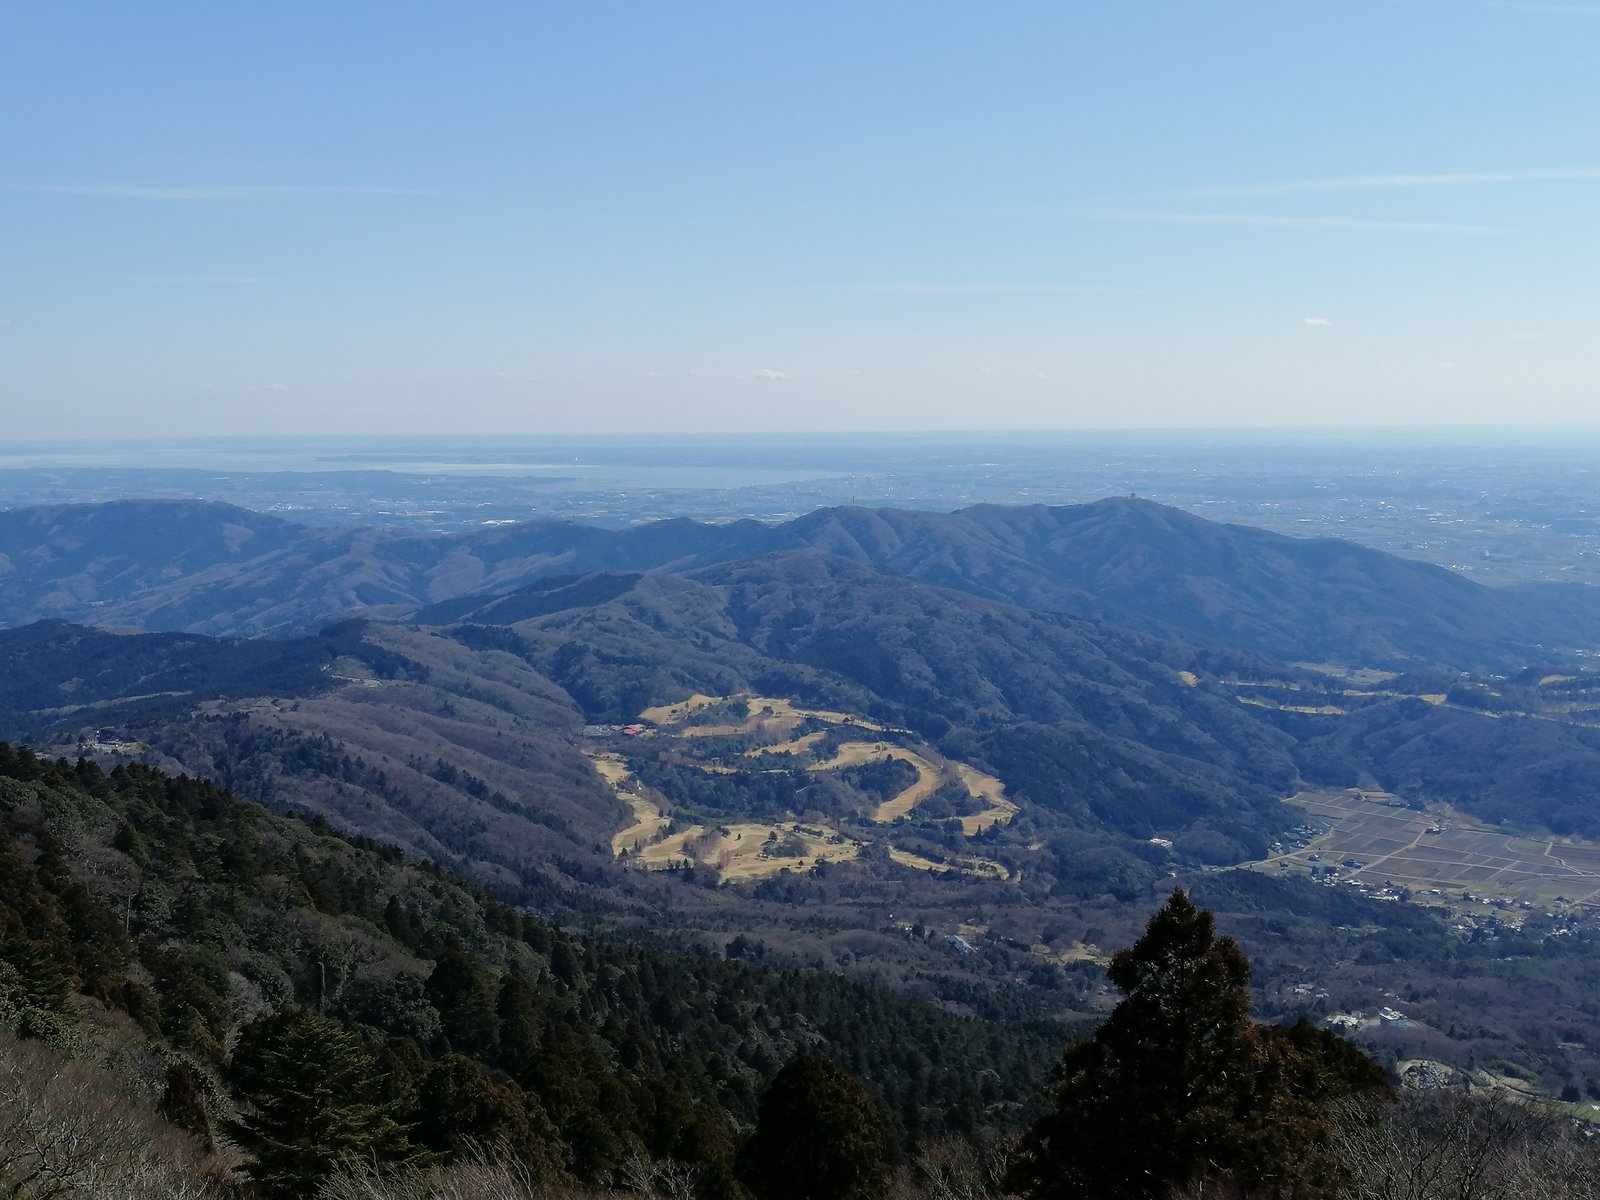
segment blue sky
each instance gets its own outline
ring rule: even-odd
[[[1600,3],[1128,0],[1121,3],[534,3],[199,3],[0,0],[0,403],[13,436],[330,432],[547,432],[1595,423],[1600,389]]]

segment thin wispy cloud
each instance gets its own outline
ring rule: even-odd
[[[1332,321],[1324,317],[1309,316],[1301,318],[1304,326],[1315,328],[1323,328],[1332,326]]]
[[[1086,210],[1082,215],[1098,219],[1157,223],[1313,230],[1317,229],[1474,236],[1494,235],[1505,231],[1483,226],[1440,222],[1356,218],[1325,216],[1291,216],[1239,213],[1205,213],[1173,211],[1118,209]]]
[[[3,190],[24,193],[154,201],[199,202],[255,200],[332,195],[411,196],[430,194],[416,189],[350,185],[226,185],[154,186],[123,184],[52,184],[48,185],[10,185]]]
[[[652,369],[640,372],[639,379],[671,379],[684,378],[698,380],[771,382],[787,381],[791,376],[785,370],[768,367],[748,370],[715,370],[700,368],[691,368],[679,370],[668,370]]]
[[[886,283],[846,284],[824,285],[833,290],[898,295],[956,296],[973,295],[1032,294],[1053,294],[1106,291],[1103,285],[1051,283],[1005,282],[984,283],[980,282],[960,283],[899,281]]]
[[[1483,185],[1600,180],[1600,168],[1567,168],[1557,169],[1359,175],[1254,184],[1215,186],[1191,190],[1185,194],[1217,196],[1278,195],[1351,191],[1388,190]]]
[[[131,277],[140,282],[156,284],[191,285],[250,285],[270,282],[267,277],[221,274],[176,274],[174,275],[155,275],[137,276]]]

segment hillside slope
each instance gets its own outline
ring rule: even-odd
[[[496,595],[546,578],[695,568],[794,549],[815,549],[932,583],[1039,611],[1103,619],[1181,641],[1244,650],[1281,659],[1404,669],[1430,663],[1471,670],[1506,670],[1600,644],[1600,594],[1581,586],[1531,585],[1496,591],[1440,568],[1329,539],[1303,539],[1213,522],[1147,501],[1115,499],[1061,508],[980,506],[948,514],[857,508],[826,509],[778,526],[663,521],[620,532],[549,521],[432,537],[381,530],[310,530],[222,505],[140,501],[0,513],[0,624],[16,625],[47,617],[156,630],[284,636],[354,614],[393,620],[463,597]],[[429,620],[456,619],[460,608],[430,612]]]
[[[359,1035],[399,1119],[421,1148],[454,1157],[502,1140],[548,1178],[607,1182],[626,1157],[644,1155],[726,1170],[735,1129],[749,1126],[763,1082],[798,1052],[824,1053],[873,1083],[904,1138],[1016,1120],[1060,1040],[1056,1028],[964,1019],[920,1001],[813,972],[637,945],[607,944],[565,934],[492,898],[467,881],[374,844],[337,837],[317,822],[274,815],[205,784],[143,768],[56,764],[0,742],[0,1041],[15,1031],[107,1066],[153,1106],[173,1068],[189,1079],[186,1127],[221,1132],[241,1101],[262,1094],[245,1061],[252,1041],[311,1011]]]

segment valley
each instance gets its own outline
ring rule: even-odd
[[[137,763],[221,783],[242,797],[315,817],[474,877],[508,901],[594,936],[655,938],[691,954],[749,953],[888,986],[984,1020],[1080,1021],[1105,1011],[1099,959],[1135,936],[1142,913],[1180,882],[1225,920],[1257,965],[1261,1012],[1277,1020],[1406,1005],[1411,1027],[1363,1026],[1363,1043],[1396,1058],[1495,1059],[1555,1093],[1600,1077],[1600,1036],[1572,1018],[1600,988],[1588,921],[1567,919],[1588,861],[1568,848],[1599,841],[1600,679],[1582,648],[1600,643],[1600,628],[1580,591],[1539,592],[1527,603],[1428,567],[1339,543],[1276,538],[1126,498],[1065,509],[825,510],[775,526],[673,522],[617,531],[550,523],[434,538],[388,532],[312,531],[226,507],[143,504],[0,515],[0,547],[14,567],[0,579],[0,735],[111,770]],[[1404,824],[1422,812],[1452,812],[1462,842]],[[59,618],[91,591],[109,632]],[[1515,999],[1530,978],[1547,1002],[1531,1015]],[[1284,796],[1320,796],[1319,817]]]
[[[68,4],[0,2],[0,96],[8,98],[0,320],[0,1200],[1600,1200],[1600,428],[1594,141],[1599,0],[1333,4]]]

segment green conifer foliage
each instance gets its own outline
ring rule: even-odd
[[[168,1121],[196,1137],[207,1152],[215,1149],[209,1116],[204,1104],[195,1072],[186,1062],[172,1062],[167,1065],[162,1094],[157,1107],[158,1113]]]
[[[415,1128],[419,1139],[429,1148],[451,1158],[469,1157],[484,1148],[513,1156],[532,1177],[548,1184],[563,1178],[565,1172],[564,1149],[559,1134],[546,1115],[537,1097],[527,1094],[513,1082],[494,1083],[480,1064],[464,1056],[451,1054],[431,1064],[418,1089]]]
[[[233,1126],[233,1134],[252,1156],[245,1168],[265,1196],[286,1198],[312,1195],[318,1183],[341,1166],[373,1161],[396,1167],[418,1157],[393,1115],[395,1104],[382,1098],[383,1072],[354,1035],[334,1021],[303,1009],[287,1008],[256,1020],[244,1029],[230,1065],[237,1092],[246,1105],[245,1114]]]
[[[1196,1180],[1223,1179],[1265,1195],[1314,1196],[1320,1193],[1328,1128],[1320,1103],[1331,1091],[1344,1090],[1321,1078],[1315,1060],[1300,1052],[1287,1034],[1256,1027],[1250,1019],[1249,962],[1232,939],[1216,937],[1211,913],[1196,908],[1180,888],[1151,920],[1142,938],[1114,956],[1107,975],[1126,996],[1091,1039],[1068,1047],[1057,1070],[1053,1094],[1058,1108],[1031,1130],[1008,1184],[1036,1200],[1150,1200]]]
[[[451,947],[441,953],[425,985],[425,996],[439,1012],[445,1037],[451,1050],[471,1055],[485,1055],[492,1052],[498,1034],[494,994],[480,976],[471,958],[460,949]]]
[[[741,1176],[759,1200],[877,1200],[888,1193],[891,1172],[886,1161],[889,1146],[888,1123],[876,1099],[858,1079],[826,1059],[804,1054],[791,1061],[775,1077],[760,1099],[757,1128],[738,1159]]]

